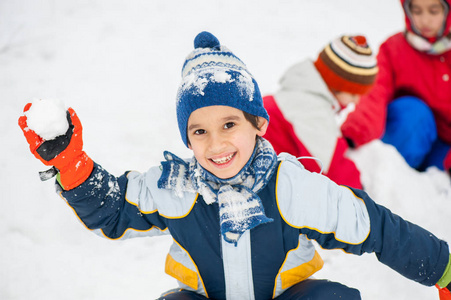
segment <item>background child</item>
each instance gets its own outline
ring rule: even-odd
[[[409,165],[420,170],[433,166],[447,170],[451,169],[451,81],[451,46],[450,37],[451,19],[448,0],[402,0],[401,3],[405,13],[406,31],[398,33],[390,37],[381,45],[377,58],[380,70],[374,87],[368,95],[363,97],[355,111],[351,113],[341,127],[344,136],[357,146],[367,143],[373,139],[380,138],[385,142],[394,145],[403,156]]]
[[[377,73],[376,61],[364,36],[343,36],[334,40],[321,51],[316,61],[306,60],[291,67],[283,76],[280,81],[281,88],[275,95],[264,97],[264,104],[271,118],[271,123],[265,136],[273,145],[277,153],[287,152],[297,157],[306,156],[313,156],[320,160],[324,168],[323,173],[338,184],[342,184],[358,188],[362,188],[359,171],[353,161],[346,157],[347,144],[340,131],[340,123],[347,113],[353,110],[356,103],[361,95],[367,93],[371,88]],[[319,172],[321,164],[317,161],[304,159],[301,163],[310,171]]]
[[[165,152],[166,161],[144,173],[128,172],[119,177],[113,176],[87,156],[82,147],[82,129],[80,121],[72,109],[68,110],[69,130],[55,140],[45,141],[28,128],[28,117],[33,105],[27,105],[19,123],[34,155],[45,164],[55,166],[59,171],[58,180],[62,195],[83,223],[94,232],[111,239],[122,239],[159,234],[169,234],[175,239],[166,260],[166,272],[179,281],[181,289],[162,297],[166,299],[324,299],[360,299],[359,291],[330,281],[309,279],[324,264],[309,239],[314,239],[325,249],[339,248],[351,253],[375,252],[379,260],[406,277],[426,285],[438,283],[444,288],[451,280],[449,269],[449,249],[447,243],[418,226],[407,222],[375,203],[362,191],[339,186],[323,176],[306,171],[294,156],[286,155],[277,156],[269,143],[263,137],[268,125],[268,116],[264,108],[257,83],[240,60],[209,33],[203,32],[196,37],[194,51],[187,58],[182,71],[183,78],[177,98],[177,117],[182,141],[195,153],[191,160],[183,160],[169,152]]]

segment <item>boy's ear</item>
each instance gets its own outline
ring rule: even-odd
[[[261,137],[264,136],[267,130],[269,124],[268,120],[262,117],[259,117],[259,125],[260,129],[257,133],[257,135]]]

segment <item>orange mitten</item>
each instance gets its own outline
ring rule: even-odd
[[[88,178],[93,168],[93,162],[83,150],[82,127],[80,120],[73,109],[69,108],[67,111],[67,119],[69,126],[67,132],[50,140],[45,140],[28,127],[26,113],[19,118],[19,124],[30,147],[31,153],[46,165],[53,166],[59,170],[59,181],[61,185],[65,190],[69,190],[78,186]],[[24,109],[24,114],[31,108],[32,104],[28,103]]]

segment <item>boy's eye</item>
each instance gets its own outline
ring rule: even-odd
[[[199,129],[195,131],[194,134],[199,135],[204,134],[206,131],[202,129]]]
[[[224,129],[228,129],[233,127],[234,125],[235,127],[235,123],[231,122],[229,122],[224,125]]]

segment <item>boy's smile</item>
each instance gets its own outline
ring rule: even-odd
[[[229,106],[207,106],[196,110],[189,116],[187,134],[189,142],[189,148],[193,150],[195,157],[202,167],[219,178],[224,179],[230,178],[236,175],[244,166],[248,161],[252,154],[255,146],[256,136],[263,136],[266,131],[268,122],[263,118],[259,118],[261,131],[254,127],[245,117],[243,111]]]
[[[235,153],[231,153],[231,154],[220,157],[213,157],[209,159],[213,161],[213,163],[217,164],[218,167],[222,168],[228,166],[229,164],[235,156]]]

